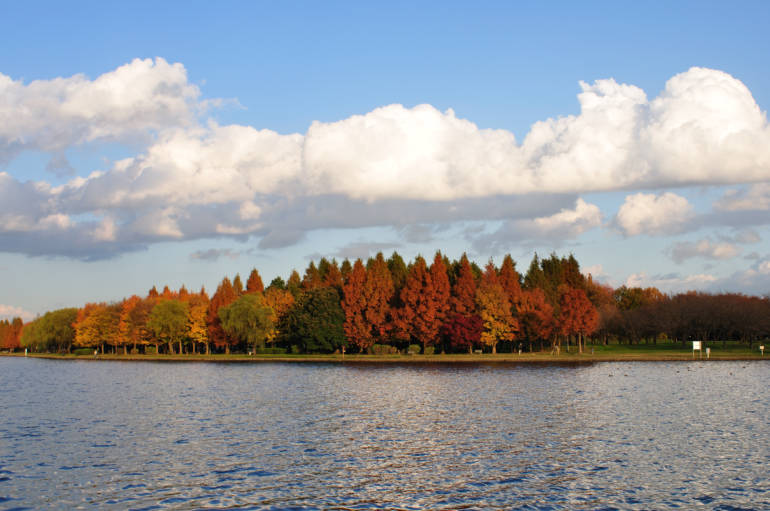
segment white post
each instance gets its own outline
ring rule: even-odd
[[[763,358],[765,346],[764,345],[760,345],[759,348],[761,352],[761,355]],[[25,351],[26,353],[26,350]]]

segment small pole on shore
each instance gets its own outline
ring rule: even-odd
[[[765,347],[764,345],[760,345],[759,347],[761,354],[762,358],[764,355],[764,351]]]

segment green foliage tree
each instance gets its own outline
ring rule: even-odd
[[[21,346],[28,348],[32,351],[58,351],[69,352],[75,338],[75,330],[73,325],[77,317],[78,308],[66,308],[48,312],[25,326],[21,338]]]
[[[284,317],[282,325],[280,329],[285,343],[291,346],[296,346],[304,352],[332,352],[344,346],[345,342],[343,327],[345,316],[340,305],[340,296],[335,288],[323,287],[307,291],[301,295],[299,299]]]
[[[147,326],[152,333],[159,339],[168,343],[169,353],[173,354],[174,350],[173,345],[175,342],[179,344],[179,353],[182,354],[182,342],[188,330],[188,303],[176,300],[162,300],[154,306],[148,318]]]
[[[232,303],[219,309],[219,314],[222,326],[227,333],[245,343],[253,345],[253,352],[256,352],[258,347],[264,349],[265,341],[273,328],[272,311],[269,306],[265,304],[263,294],[245,294]]]

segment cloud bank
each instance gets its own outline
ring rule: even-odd
[[[750,189],[726,194],[718,207],[731,211],[764,205],[770,173],[770,127],[748,89],[740,81],[721,71],[694,68],[670,78],[661,94],[650,100],[640,88],[610,79],[580,84],[580,113],[535,123],[521,143],[507,130],[482,129],[470,121],[428,105],[389,105],[333,123],[314,122],[304,134],[283,134],[250,126],[220,125],[204,117],[210,101],[201,100],[198,87],[188,82],[184,66],[157,59],[134,61],[92,80],[82,75],[25,83],[0,75],[0,162],[8,162],[26,150],[50,152],[54,168],[67,167],[62,155],[67,148],[104,141],[144,145],[140,153],[57,187],[44,182],[30,183],[0,171],[0,250],[37,255],[57,255],[93,259],[140,249],[155,241],[258,236],[261,248],[282,247],[300,241],[307,231],[320,228],[392,225],[402,229],[431,223],[471,220],[502,220],[503,228],[484,242],[491,246],[505,236],[532,239],[572,238],[601,224],[600,210],[579,196],[593,192],[658,189],[675,186],[758,183]],[[679,232],[693,212],[686,199],[673,193],[628,195],[614,222],[626,236]]]

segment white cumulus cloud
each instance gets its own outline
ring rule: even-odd
[[[8,161],[25,149],[60,153],[69,147],[99,140],[109,141],[147,138],[148,133],[176,126],[192,124],[201,105],[198,101],[199,88],[188,82],[185,68],[180,64],[170,64],[161,58],[133,61],[92,80],[83,75],[45,80],[36,80],[27,84],[0,73],[0,162]],[[54,166],[67,166],[59,153],[54,161]]]
[[[667,191],[660,195],[640,193],[627,196],[623,204],[616,215],[615,222],[626,236],[633,236],[643,234],[655,235],[660,234],[669,234],[680,232],[694,216],[693,208],[686,198]]]
[[[610,79],[580,84],[580,114],[538,121],[520,144],[510,131],[484,129],[448,110],[442,112],[430,105],[388,105],[335,122],[313,122],[305,134],[282,134],[249,126],[221,125],[200,118],[206,107],[197,86],[189,83],[184,66],[159,59],[136,60],[91,80],[83,75],[24,83],[0,74],[0,163],[26,150],[49,152],[55,168],[67,168],[62,155],[67,148],[101,141],[145,141],[144,150],[105,169],[55,188],[46,183],[26,183],[0,172],[0,213],[0,249],[33,254],[111,254],[138,249],[154,241],[254,235],[262,238],[263,246],[283,246],[301,239],[311,229],[392,225],[397,227],[463,220],[503,220],[501,233],[536,238],[571,239],[601,223],[600,209],[577,198],[591,192],[770,181],[770,127],[749,91],[739,80],[721,71],[693,68],[669,79],[663,92],[651,101],[640,88]],[[628,196],[614,222],[627,235],[680,232],[693,213],[686,199],[670,192],[659,195],[639,193]],[[765,193],[759,184],[748,193]]]

